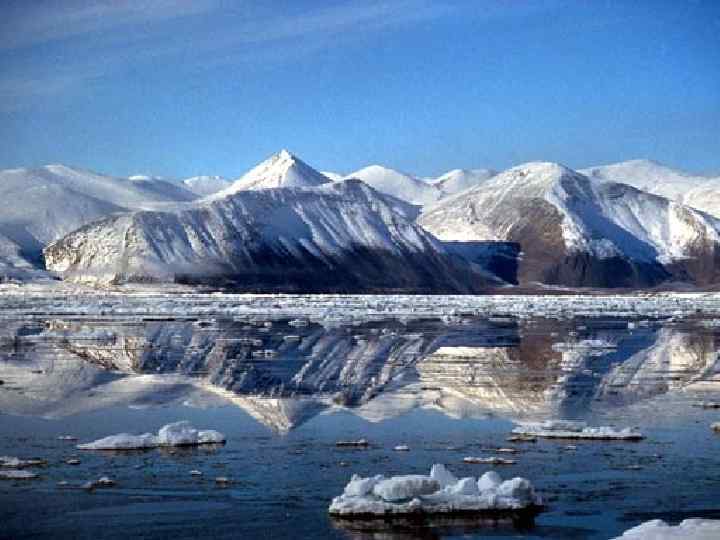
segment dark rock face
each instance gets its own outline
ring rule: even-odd
[[[483,268],[510,284],[517,285],[521,247],[519,243],[515,242],[469,241],[464,242],[458,241],[447,241],[442,243],[448,252],[469,262],[479,264]]]
[[[517,263],[517,283],[524,284],[539,283],[577,287],[595,287],[610,288],[654,286],[670,278],[670,273],[659,264],[634,261],[621,257],[598,258],[587,252],[569,252],[563,240],[562,217],[554,207],[542,199],[521,200],[511,208],[503,208],[499,215],[502,222],[496,225],[500,227],[508,227],[507,239],[519,248]]]
[[[661,265],[638,262],[619,257],[613,257],[600,259],[587,253],[575,253],[566,255],[563,259],[556,264],[544,268],[538,280],[548,284],[565,285],[580,287],[623,288],[651,287],[669,279],[671,275]]]

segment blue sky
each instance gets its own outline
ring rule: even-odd
[[[374,162],[425,175],[435,175],[457,167],[505,167],[531,160],[555,160],[576,168],[636,158],[650,158],[691,172],[720,172],[720,3],[715,0],[542,1],[498,0],[231,1],[227,0],[55,1],[0,0],[0,168],[66,163],[118,175],[141,173],[180,177],[203,173],[235,177],[284,146],[320,169],[348,172]]]

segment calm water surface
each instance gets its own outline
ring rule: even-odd
[[[720,401],[719,329],[704,321],[669,323],[617,320],[525,321],[506,319],[398,322],[394,320],[328,328],[303,321],[273,320],[89,320],[5,321],[0,336],[0,454],[47,459],[36,481],[0,481],[0,538],[191,538],[202,536],[221,538],[609,538],[640,522],[657,517],[672,521],[694,516],[720,518],[720,436],[710,431],[710,423],[720,421],[720,410],[700,407],[701,402]],[[353,475],[427,473],[433,463],[445,463],[457,476],[480,476],[488,466],[463,464],[463,456],[495,456],[497,447],[517,447],[516,465],[495,468],[503,477],[524,476],[531,480],[549,504],[533,523],[491,522],[480,520],[428,520],[421,523],[332,521],[326,508]],[[120,432],[143,433],[181,419],[224,432],[228,439],[226,446],[129,452],[81,452],[58,436],[71,435],[83,442]],[[593,425],[638,426],[648,438],[636,443],[545,441],[512,444],[505,439],[518,420],[581,419]],[[116,487],[86,491],[79,486],[105,475],[116,480]],[[336,448],[336,440],[368,438],[368,449]],[[232,480],[226,487],[215,484],[216,476]],[[409,445],[410,452],[392,451],[399,444]],[[78,457],[80,465],[68,465],[65,460]]]

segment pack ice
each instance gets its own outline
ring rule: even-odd
[[[218,444],[225,443],[226,439],[222,433],[214,430],[197,430],[186,420],[165,425],[158,431],[157,435],[146,433],[139,435],[135,435],[124,433],[113,435],[92,442],[76,445],[79,450],[129,450],[153,448],[163,446],[190,446],[206,444]]]
[[[387,478],[381,475],[366,478],[354,475],[346,486],[342,495],[334,498],[329,508],[330,515],[347,517],[372,515],[377,516],[415,514],[436,514],[530,510],[539,508],[542,504],[541,497],[535,493],[533,486],[527,479],[518,477],[505,481],[494,471],[487,472],[477,479],[472,477],[458,479],[441,464],[434,464],[429,475],[406,475]]]

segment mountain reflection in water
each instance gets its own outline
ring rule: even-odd
[[[519,322],[509,319],[469,319],[447,323],[434,319],[404,324],[396,320],[325,328],[312,322],[284,320],[126,321],[108,319],[95,321],[51,320],[41,323],[8,322],[0,332],[0,376],[5,388],[0,394],[0,413],[55,417],[121,404],[139,407],[181,402],[204,407],[233,404],[278,432],[288,432],[325,411],[344,407],[375,423],[419,407],[434,408],[451,417],[480,417],[495,413],[515,419],[581,418],[597,408],[619,407],[682,388],[718,387],[717,341],[720,331],[698,325],[630,325],[617,319],[562,322],[541,320]]]

